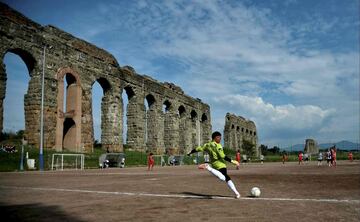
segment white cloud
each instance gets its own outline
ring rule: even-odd
[[[143,73],[155,76],[164,74],[148,72],[160,64],[143,62],[155,58],[165,58],[178,61],[188,67],[175,74],[171,66],[167,67],[168,78],[183,88],[187,94],[200,98],[211,105],[214,129],[220,129],[226,112],[232,110],[237,114],[255,118],[264,134],[275,129],[279,132],[278,139],[287,132],[298,133],[300,137],[308,133],[320,136],[327,126],[344,119],[341,113],[335,112],[341,107],[345,107],[345,102],[352,101],[357,105],[359,86],[359,54],[356,50],[339,52],[328,49],[324,50],[319,47],[319,40],[309,37],[313,32],[326,33],[333,30],[341,21],[337,19],[327,20],[319,15],[309,15],[305,22],[286,25],[268,9],[246,7],[241,3],[226,4],[218,1],[195,1],[190,4],[179,1],[154,2],[141,1],[138,8],[131,8],[121,24],[126,24],[127,29],[136,33],[146,48],[140,56],[134,57],[134,62],[128,62],[141,65],[135,69]],[[228,106],[212,99],[219,95],[237,95],[224,100],[233,100],[244,106]],[[279,98],[274,106],[270,101],[266,103],[262,100],[262,96],[271,97],[271,93]],[[346,113],[358,113],[358,105],[344,108]],[[356,130],[356,123],[348,124],[349,131]],[[286,97],[291,103],[285,100],[281,103],[281,97]],[[276,135],[268,133],[267,139]],[[224,110],[220,106],[224,106],[230,110]]]
[[[113,54],[121,65],[130,64],[140,73],[149,75],[162,81],[172,81],[184,89],[186,94],[200,98],[211,105],[213,127],[217,130],[221,130],[226,112],[230,112],[250,118],[255,118],[266,140],[286,140],[286,132],[291,132],[299,138],[309,132],[313,135],[324,138],[333,137],[344,138],[348,135],[354,139],[359,132],[359,42],[338,41],[346,35],[348,30],[358,36],[358,19],[353,19],[352,14],[341,17],[325,17],[320,13],[310,13],[305,9],[301,18],[281,18],[280,13],[264,7],[250,6],[238,1],[225,2],[221,1],[125,1],[113,3],[109,2],[101,3],[89,10],[77,11],[72,21],[66,21],[65,27],[73,27],[68,31],[75,35],[89,41]],[[288,0],[284,6],[306,7],[302,1]],[[334,40],[341,43],[335,47],[326,45],[321,42]],[[176,70],[173,63],[181,64]],[[336,124],[347,129],[335,128]],[[324,38],[316,38],[321,34]]]
[[[305,137],[313,135],[326,130],[326,127],[331,126],[331,123],[336,115],[337,114],[335,109],[324,109],[320,107],[312,105],[306,105],[296,106],[292,104],[280,105],[274,105],[270,103],[264,102],[262,98],[258,97],[252,97],[240,95],[227,95],[223,96],[220,96],[213,99],[214,103],[217,107],[223,107],[222,111],[230,112],[252,120],[256,123],[260,138],[260,142],[269,141],[285,142],[292,139],[293,140],[302,141]],[[221,128],[224,124],[224,123],[220,124]]]
[[[335,110],[331,109],[326,110],[314,105],[295,106],[292,104],[281,105],[275,106],[269,103],[264,102],[262,98],[258,97],[251,97],[240,95],[228,95],[221,97],[217,97],[213,99],[221,105],[226,107],[230,106],[232,108],[239,110],[257,120],[259,125],[274,128],[286,129],[290,128],[302,130],[312,128],[321,128],[325,120],[334,115]]]

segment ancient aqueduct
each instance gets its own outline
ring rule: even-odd
[[[97,81],[101,86],[104,92],[101,104],[101,141],[103,148],[112,151],[122,151],[124,142],[130,149],[160,153],[167,151],[182,153],[210,139],[211,129],[210,107],[198,99],[185,95],[181,88],[171,83],[161,83],[147,76],[137,74],[135,70],[128,66],[121,67],[113,56],[104,50],[71,35],[53,26],[41,26],[4,4],[0,3],[0,31],[1,35],[0,52],[1,59],[0,74],[0,133],[3,128],[3,103],[6,91],[6,68],[3,62],[5,54],[9,52],[16,54],[21,57],[28,69],[30,78],[27,91],[24,97],[25,127],[25,136],[30,145],[39,146],[40,138],[41,84],[42,79],[44,48],[46,53],[45,67],[44,120],[44,146],[59,151],[65,149],[76,152],[91,152],[93,148],[94,136],[92,110],[92,86]],[[123,141],[123,115],[127,115],[127,141]],[[127,113],[123,113],[123,105],[122,94],[125,90],[128,98]],[[148,102],[148,109],[144,105]]]

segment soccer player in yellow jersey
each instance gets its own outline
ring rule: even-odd
[[[231,179],[227,174],[226,161],[230,162],[239,167],[239,162],[235,160],[232,160],[224,154],[222,145],[220,144],[221,138],[221,133],[216,131],[212,135],[212,141],[207,143],[192,150],[187,154],[189,155],[193,153],[200,152],[208,152],[210,159],[210,164],[206,163],[199,165],[199,169],[206,169],[221,180],[226,182],[229,187],[235,194],[235,198],[240,198],[240,195]]]

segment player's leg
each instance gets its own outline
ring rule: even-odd
[[[225,175],[224,175],[219,171],[213,168],[208,164],[201,164],[203,165],[199,165],[199,169],[205,169],[209,171],[211,173],[218,178],[223,181],[226,181],[226,179]]]
[[[227,168],[222,168],[218,170],[225,176],[225,181],[226,181],[229,188],[235,193],[235,197],[238,198],[240,198],[240,195],[231,179],[228,175],[227,172]]]

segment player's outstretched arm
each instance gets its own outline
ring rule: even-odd
[[[199,152],[203,152],[204,150],[205,145],[206,147],[206,143],[204,146],[199,146],[194,149],[191,150],[187,155],[189,156],[194,153]]]
[[[195,150],[197,149],[193,149],[188,153],[186,154],[189,156],[194,153],[199,152]]]
[[[224,160],[225,160],[232,163],[237,166],[239,166],[239,162],[235,160],[231,160],[229,157],[225,156]]]

